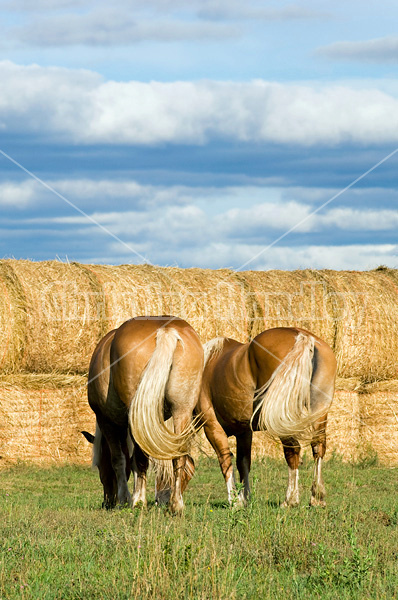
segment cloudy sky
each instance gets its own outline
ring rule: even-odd
[[[0,257],[50,259],[117,264],[149,262],[153,264],[238,269],[301,268],[370,269],[382,264],[398,268],[398,78],[398,5],[395,0],[345,1],[303,0],[299,2],[245,0],[112,0],[0,0]]]

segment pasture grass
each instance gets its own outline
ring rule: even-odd
[[[355,465],[345,464],[333,457],[324,467],[324,476],[328,494],[327,509],[307,509],[312,473],[311,461],[305,458],[301,473],[301,507],[284,511],[278,507],[284,496],[288,470],[282,461],[268,459],[254,461],[252,471],[253,498],[248,508],[231,510],[225,503],[226,491],[216,460],[204,458],[197,463],[197,471],[184,496],[186,507],[184,517],[173,517],[165,510],[155,506],[153,500],[153,476],[149,479],[147,509],[105,511],[101,509],[102,490],[97,473],[86,467],[68,466],[44,469],[21,464],[0,473],[0,598],[10,600],[18,598],[48,600],[57,599],[154,599],[159,600],[196,599],[204,600],[227,599],[389,599],[398,597],[398,533],[397,470],[378,466],[374,457]]]

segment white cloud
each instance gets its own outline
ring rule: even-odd
[[[160,238],[170,239],[179,244],[183,241],[188,243],[204,235],[210,239],[255,238],[274,232],[282,233],[291,229],[300,234],[328,231],[332,228],[337,232],[390,232],[398,229],[398,209],[341,206],[335,207],[332,203],[320,211],[313,213],[325,200],[325,194],[328,190],[260,186],[194,187],[185,186],[143,185],[133,180],[89,179],[49,180],[45,182],[48,186],[83,208],[100,223],[113,228],[118,235],[128,235],[133,222],[135,233],[156,235]],[[28,179],[19,183],[5,181],[0,184],[0,206],[24,209],[30,208],[39,209],[50,205],[55,200],[51,191],[35,180]],[[84,216],[73,215],[65,216],[37,215],[34,221],[44,223],[83,224],[87,222]],[[375,188],[372,193],[387,194],[392,191]],[[358,191],[354,196],[355,205],[365,191]],[[334,195],[337,190],[329,190]],[[291,196],[298,196],[296,201]]]
[[[5,182],[0,184],[0,207],[12,207],[18,209],[24,209],[33,203],[36,193],[36,189],[37,184],[32,180],[28,180],[21,183]]]
[[[389,36],[385,37],[363,41],[346,41],[336,42],[329,45],[318,48],[317,54],[333,59],[348,60],[355,60],[367,62],[382,63],[398,63],[398,36]]]
[[[282,203],[269,202],[252,206],[248,209],[235,208],[218,217],[219,226],[219,231],[227,235],[240,236],[246,236],[263,230],[264,234],[270,230],[288,230],[295,226],[302,221],[306,221],[295,230],[300,231],[307,231],[311,228],[312,218],[310,215],[311,207],[294,201],[290,201]]]
[[[336,227],[343,231],[369,231],[369,232],[398,230],[398,210],[362,210],[347,208],[337,208],[331,210],[325,215],[320,215],[317,219],[318,223],[315,226],[315,230],[320,227],[321,228]]]
[[[284,200],[288,189],[259,187],[193,188],[186,186],[153,186],[139,184],[133,180],[115,181],[106,179],[95,181],[89,179],[63,180],[51,180],[50,185],[83,208],[99,224],[154,263],[215,268],[226,266],[238,268],[245,263],[245,269],[300,268],[368,269],[383,264],[398,267],[397,247],[387,243],[376,243],[378,233],[383,232],[390,241],[398,227],[398,210],[384,209],[327,206],[321,213],[310,214],[319,203],[311,204],[302,200],[305,196],[305,190],[299,187],[301,198],[297,200]],[[45,238],[48,232],[59,232],[60,240],[67,239],[70,247],[79,247],[82,240],[89,241],[92,248],[102,248],[107,258],[95,257],[102,262],[123,262],[134,260],[136,256],[128,256],[125,249],[81,214],[76,214],[67,206],[64,212],[61,200],[54,214],[53,204],[56,199],[37,182],[27,180],[20,183],[5,182],[0,185],[0,207],[22,210],[5,213],[10,215],[1,225],[8,228],[8,235],[18,235],[18,230],[37,232]],[[295,231],[294,244],[289,247],[271,244],[292,227]],[[333,231],[333,246],[311,244],[312,235],[326,234],[328,239]],[[244,209],[244,198],[256,198],[256,202]],[[351,244],[353,233],[360,235],[361,244]],[[229,208],[229,203],[237,200],[239,207]],[[22,209],[35,209],[24,215]],[[269,201],[257,202],[262,197]]]
[[[156,208],[161,208],[168,205],[177,207],[201,200],[205,202],[209,196],[214,197],[219,193],[217,189],[209,188],[192,188],[180,185],[160,186],[140,184],[133,180],[87,179],[63,179],[45,180],[46,187],[41,183],[31,178],[18,183],[9,181],[0,182],[0,207],[12,207],[20,209],[37,208],[43,207],[53,203],[55,198],[53,190],[83,208],[102,204],[117,207],[118,211],[115,215],[120,214],[126,205],[132,204],[141,211]],[[62,199],[58,198],[59,204],[62,205]]]
[[[19,66],[4,60],[0,65],[0,125],[9,133],[40,134],[48,139],[83,144],[139,144],[154,145],[165,143],[202,144],[221,138],[246,142],[267,142],[306,145],[322,144],[331,145],[347,142],[374,144],[396,143],[398,139],[398,97],[368,86],[361,89],[357,85],[329,84],[321,87],[308,84],[278,84],[260,80],[242,83],[200,81],[194,82],[150,83],[105,81],[95,72],[33,66]]]

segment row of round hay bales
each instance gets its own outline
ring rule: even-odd
[[[0,378],[0,469],[20,460],[42,464],[58,464],[66,462],[89,464],[92,448],[81,434],[82,430],[95,432],[95,418],[87,402],[86,377],[77,375],[3,374]],[[363,385],[359,379],[338,380],[334,402],[328,416],[328,450],[326,459],[336,453],[344,460],[355,461],[377,452],[381,464],[398,465],[397,447],[398,443],[398,380]],[[255,433],[253,443],[254,455],[283,457],[281,445],[270,439],[264,433]],[[192,450],[195,458],[202,454],[216,456],[202,432]]]
[[[265,329],[278,326],[298,326],[312,331],[330,344],[337,356],[340,377],[355,377],[367,382],[397,378],[396,352],[398,345],[398,271],[384,268],[366,272],[320,270],[235,272],[230,270],[215,270],[164,268],[147,265],[126,265],[116,266],[69,264],[54,261],[42,262],[2,260],[0,264],[0,371],[12,373],[21,372],[40,373],[86,373],[94,346],[104,334],[129,318],[140,315],[177,315],[189,321],[204,342],[218,335],[228,336],[245,342]]]

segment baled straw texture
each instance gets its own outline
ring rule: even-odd
[[[27,318],[26,301],[21,286],[9,262],[1,259],[0,264],[0,371],[14,371],[19,367],[20,359],[24,352],[26,341]]]
[[[195,329],[204,343],[218,336],[231,337],[245,343],[250,336],[252,328],[252,322],[255,317],[255,308],[250,297],[247,292],[247,286],[243,280],[231,271],[225,269],[215,270],[169,268],[159,269],[165,281],[164,288],[166,288],[165,301],[168,308],[168,314],[175,314],[188,321]]]
[[[86,378],[81,376],[9,374],[0,376],[0,469],[20,460],[40,464],[61,464],[65,462],[90,464],[92,448],[79,432],[85,430],[95,434],[95,417],[87,402]],[[338,380],[334,401],[328,415],[326,460],[335,452],[345,461],[354,461],[372,451],[377,452],[380,463],[388,465],[398,465],[398,456],[396,450],[398,443],[398,380],[393,380],[364,385],[358,380]],[[255,433],[253,439],[253,456],[283,457],[281,444],[270,440],[266,434]],[[201,431],[190,453],[196,458],[202,454],[214,456],[213,450]],[[236,451],[234,440],[230,439],[232,451]]]
[[[105,265],[84,265],[85,269],[97,280],[102,293],[102,306],[98,307],[99,318],[104,322],[104,330],[109,331],[118,327],[128,319],[137,316],[156,316],[166,314],[168,310],[164,299],[165,291],[164,282],[159,269],[150,265],[121,265],[116,267]]]
[[[95,417],[87,402],[86,378],[79,376],[57,376],[54,380],[38,375],[12,376],[0,377],[0,466],[5,467],[19,460],[41,464],[58,464],[66,462],[89,464],[91,456],[92,448],[79,431],[84,430],[95,433]]]
[[[398,343],[398,290],[390,278],[380,271],[365,272],[321,271],[319,272],[334,292],[335,300],[334,318],[336,325],[336,338],[334,349],[338,364],[338,376],[344,378],[357,377],[366,382],[397,378],[398,372],[396,359]]]
[[[326,433],[327,437],[327,450],[326,459],[331,457],[333,453],[340,455],[344,461],[357,461],[359,450],[361,445],[360,432],[360,410],[358,393],[346,390],[336,390],[331,409],[328,414]]]
[[[180,269],[130,265],[112,266],[65,264],[56,261],[39,263],[27,261],[6,260],[0,262],[0,370],[8,372],[37,372],[84,373],[96,344],[104,334],[133,316],[172,314],[186,319],[198,332],[204,342],[218,336],[227,336],[246,342],[265,329],[280,326],[299,326],[323,338],[336,353],[339,365],[339,377],[360,378],[364,383],[398,377],[395,355],[398,344],[398,271],[384,268],[369,272],[297,271],[234,272],[227,270]]]
[[[255,320],[256,325],[253,329],[253,337],[266,329],[277,327],[299,327],[305,329],[318,336],[333,347],[335,335],[335,330],[332,310],[330,304],[328,290],[325,282],[319,277],[318,272],[310,270],[294,271],[281,271],[271,270],[267,271],[248,271],[240,274],[249,285],[262,314]]]
[[[359,394],[359,402],[361,419],[360,424],[360,434],[365,456],[368,449],[370,449],[376,453],[380,461],[384,464],[398,464],[397,450],[398,446],[398,381],[388,381],[366,386],[363,392]]]
[[[95,345],[105,332],[102,321],[97,315],[98,299],[101,294],[101,289],[78,264],[65,264],[54,261],[43,262],[17,261],[7,261],[8,266],[12,268],[19,287],[18,291],[24,295],[19,301],[25,308],[24,335],[24,347],[18,358],[14,363],[14,369],[30,372],[48,372],[57,371],[63,373],[73,372],[82,373],[87,371],[90,358]]]

